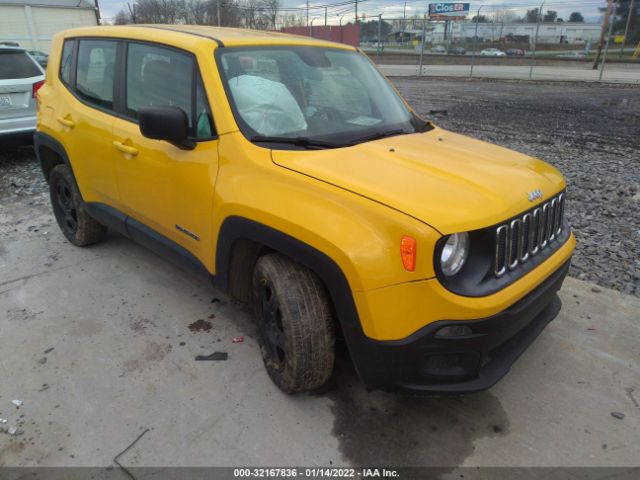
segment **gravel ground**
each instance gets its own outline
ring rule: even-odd
[[[561,170],[568,181],[568,217],[576,234],[578,243],[569,275],[640,297],[640,88],[604,85],[464,80],[421,80],[395,78],[394,82],[409,103],[425,118],[430,118],[441,127],[501,145],[547,161]]]
[[[569,275],[640,297],[640,89],[636,87],[520,82],[498,82],[474,80],[421,80],[398,78],[393,81],[408,101],[421,115],[432,119],[442,127],[505,146],[542,159],[558,167],[568,179],[568,215],[579,242]],[[0,227],[11,218],[4,214],[6,208],[18,208],[27,217],[49,207],[46,185],[30,148],[10,149],[0,148]]]

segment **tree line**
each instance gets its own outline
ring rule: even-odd
[[[136,23],[218,25],[230,27],[239,27],[261,29],[276,29],[280,26],[295,26],[304,24],[301,16],[289,13],[283,15],[281,11],[281,0],[135,0],[117,13],[114,23],[119,25]]]
[[[510,11],[502,11],[498,10],[492,17],[485,15],[476,16],[472,17],[472,22],[487,23],[494,22],[498,23],[502,22],[509,23],[536,23],[540,20],[546,23],[551,23],[555,22],[560,23],[566,22],[563,18],[559,17],[557,11],[549,10],[541,16],[537,7],[533,9],[529,10],[523,16],[519,16]],[[581,12],[572,12],[567,19],[567,22],[584,23],[584,18]]]

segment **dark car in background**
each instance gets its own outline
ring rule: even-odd
[[[449,49],[447,53],[450,55],[464,55],[466,54],[466,50],[462,47],[453,47]]]
[[[512,48],[507,50],[506,51],[507,56],[524,56],[524,51],[521,49],[516,48]]]

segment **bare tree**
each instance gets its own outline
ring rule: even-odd
[[[185,23],[190,24],[204,25],[212,23],[210,17],[209,19],[210,11],[208,3],[200,0],[185,0],[184,7],[184,19]]]
[[[132,21],[131,17],[129,13],[121,9],[116,15],[114,20],[114,24],[117,25],[123,25],[132,23]]]
[[[291,27],[304,26],[306,22],[305,18],[302,15],[291,12],[293,13],[286,14],[281,16],[281,23],[283,27]]]
[[[276,23],[279,11],[281,7],[281,0],[263,0],[263,5],[264,13],[272,29],[276,31]]]
[[[512,11],[507,9],[498,9],[494,14],[494,23],[510,23],[514,22],[518,19],[518,15]]]

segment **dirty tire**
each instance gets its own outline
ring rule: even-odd
[[[55,166],[50,174],[49,181],[51,203],[58,225],[67,239],[76,246],[86,246],[99,242],[105,237],[107,228],[89,216],[77,187],[69,166],[63,164]]]
[[[260,257],[254,269],[253,280],[253,296],[262,357],[268,373],[276,385],[286,393],[295,393],[317,389],[328,381],[333,371],[335,352],[335,333],[330,303],[324,286],[315,273],[280,254],[270,254]]]

